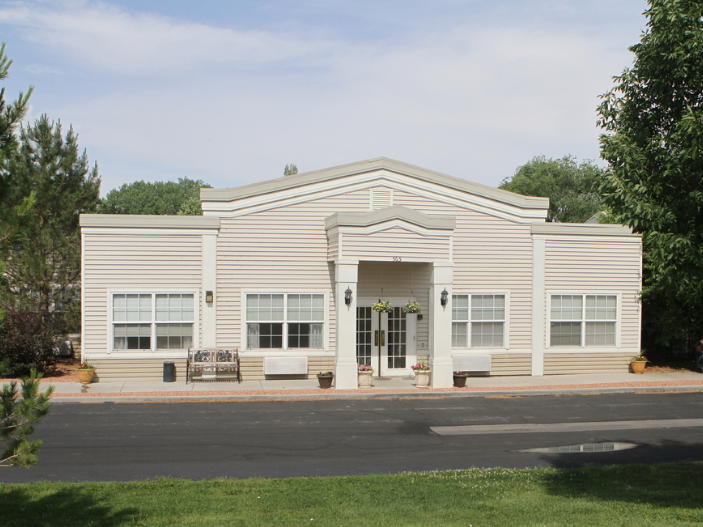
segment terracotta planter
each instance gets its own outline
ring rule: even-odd
[[[372,380],[373,372],[369,371],[365,372],[359,371],[358,374],[358,387],[361,388],[367,389],[372,387]]]
[[[645,361],[631,361],[630,364],[633,373],[636,374],[642,374],[645,369],[647,362]]]
[[[88,369],[76,369],[78,375],[79,381],[84,384],[88,384],[92,382],[95,372],[94,368]]]
[[[453,383],[454,387],[461,388],[465,387],[466,386],[466,382],[467,376],[463,375],[459,376],[460,375],[454,375],[453,378]]]
[[[413,373],[415,373],[415,378],[416,382],[415,384],[417,388],[429,388],[430,377],[431,371],[427,370],[423,371],[417,370]]]
[[[319,384],[321,389],[328,389],[332,387],[332,383],[334,378],[334,376],[318,376],[318,378]]]

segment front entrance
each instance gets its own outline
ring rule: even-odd
[[[373,312],[370,306],[378,300],[364,299],[359,299],[357,307],[356,354],[358,364],[369,365],[373,367],[375,371],[374,376],[403,376],[411,373],[411,365],[415,363],[416,315],[407,315],[402,308],[406,301],[399,299],[388,299],[392,304],[392,313],[381,313]],[[379,343],[380,345],[380,364],[379,361]]]

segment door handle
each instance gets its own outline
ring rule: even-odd
[[[375,330],[374,340],[374,344],[375,346],[379,346],[379,333],[380,335],[380,346],[385,346],[385,330]]]

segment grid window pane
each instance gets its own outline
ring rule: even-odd
[[[503,322],[480,322],[480,323],[471,323],[471,347],[488,347],[503,346]]]
[[[582,308],[583,304],[583,297],[580,295],[553,295],[551,305],[551,320],[581,320],[583,316]]]
[[[253,349],[264,348],[268,349],[273,348],[283,348],[283,336],[282,332],[283,328],[283,323],[256,323],[254,324],[248,324],[248,348]]]
[[[452,314],[453,320],[460,321],[464,320],[468,320],[469,295],[452,295]]]
[[[157,324],[156,329],[156,345],[157,349],[186,349],[192,347],[192,324],[171,323],[169,324]]]
[[[246,306],[246,315],[247,321],[283,321],[284,317],[284,294],[251,294],[247,295]]]
[[[472,295],[471,300],[471,320],[503,320],[505,317],[505,299],[504,295]]]
[[[288,324],[288,348],[322,348],[322,324],[298,323]]]
[[[193,294],[157,294],[155,300],[156,321],[192,321],[194,318],[194,311]]]
[[[114,324],[114,349],[123,350],[131,349],[140,350],[151,348],[151,324]]]
[[[586,327],[585,342],[586,346],[615,345],[615,322],[587,322]]]
[[[452,323],[452,347],[468,347],[467,334],[467,323],[457,322]]]
[[[581,346],[581,322],[551,322],[551,329],[550,346]]]
[[[586,320],[616,320],[617,312],[617,297],[612,295],[588,295],[586,298]]]
[[[151,309],[151,294],[115,294],[113,297],[113,321],[118,322],[127,321],[131,322],[150,321],[152,316]]]
[[[287,316],[288,321],[322,321],[324,318],[324,295],[320,294],[289,294],[287,301]]]

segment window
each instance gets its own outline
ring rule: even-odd
[[[613,295],[551,295],[550,321],[550,346],[596,346],[615,345],[616,341],[617,296]]]
[[[246,294],[247,349],[285,349],[306,348],[323,349],[324,303],[324,294]]]
[[[184,349],[192,347],[192,341],[194,318],[194,294],[187,294],[140,293],[138,294],[113,294],[112,298],[113,346],[115,350],[139,350]]]
[[[452,347],[458,348],[467,347],[475,348],[482,347],[504,347],[505,306],[505,295],[491,294],[481,294],[479,295],[452,295]]]

